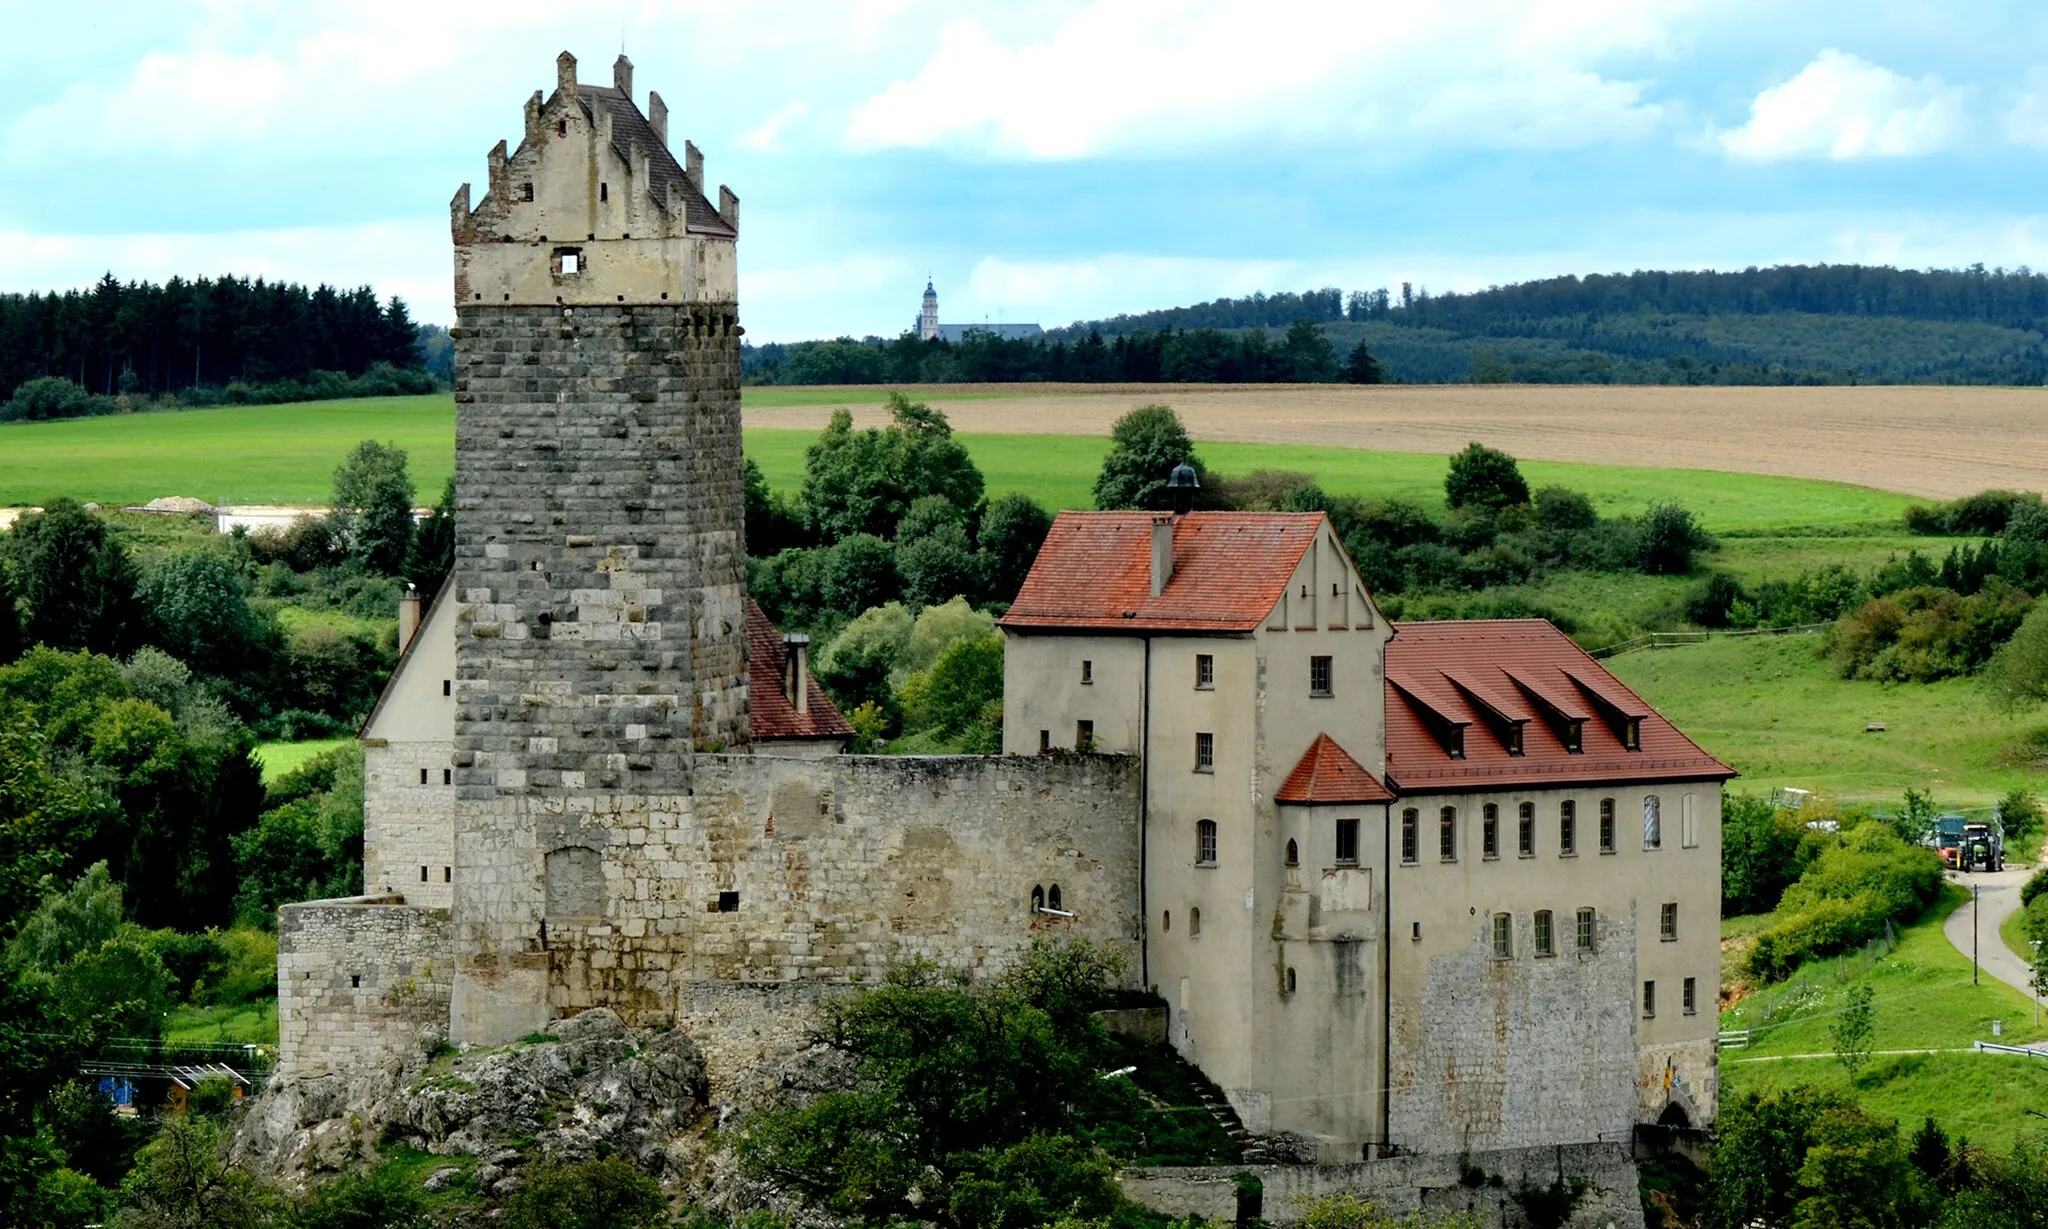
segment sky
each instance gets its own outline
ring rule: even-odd
[[[109,270],[121,279],[236,274],[373,287],[405,297],[419,320],[452,322],[447,202],[464,181],[483,189],[486,151],[519,133],[526,95],[553,87],[555,54],[576,53],[584,81],[608,84],[621,45],[635,64],[636,92],[661,91],[673,133],[705,151],[709,184],[728,183],[742,200],[741,311],[752,341],[902,332],[931,276],[945,321],[1070,321],[1266,290],[1420,285],[1441,292],[1566,273],[1851,261],[1927,267],[2048,265],[2048,5],[2036,0],[1347,0],[1058,0],[1049,3],[789,2],[262,0],[0,0],[10,51],[0,96],[0,292],[85,286]]]

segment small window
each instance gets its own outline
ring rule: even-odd
[[[1566,751],[1571,754],[1583,754],[1583,722],[1576,720],[1565,723],[1563,731],[1563,741]]]
[[[1084,659],[1081,663],[1081,683],[1085,685],[1092,685],[1092,659]]]
[[[1401,858],[1404,863],[1412,864],[1418,861],[1418,811],[1413,808],[1407,808],[1402,812],[1401,829]]]
[[[1045,754],[1049,753],[1051,749],[1050,736],[1050,731],[1042,728],[1039,732],[1040,736],[1039,741],[1039,750],[1041,754]]]
[[[1533,919],[1534,954],[1539,957],[1546,957],[1554,955],[1554,948],[1552,915],[1550,911],[1544,910],[1535,912]]]
[[[1201,917],[1199,907],[1189,909],[1188,934],[1190,938],[1198,937],[1201,929]]]
[[[1646,1018],[1653,1018],[1656,1013],[1656,984],[1654,980],[1645,980],[1642,985],[1642,1015]]]
[[[1575,801],[1566,800],[1559,803],[1559,856],[1570,856],[1576,854],[1576,818]]]
[[[1492,928],[1493,955],[1497,959],[1507,959],[1512,957],[1512,936],[1511,915],[1503,913],[1493,915]]]
[[[721,890],[718,895],[716,905],[716,911],[722,913],[738,912],[740,904],[740,893],[736,890]]]
[[[1053,883],[1047,891],[1047,908],[1054,911],[1064,911],[1062,900],[1062,894],[1059,885]]]
[[[1196,861],[1198,866],[1216,866],[1218,859],[1218,846],[1217,825],[1215,821],[1208,819],[1202,819],[1197,822],[1197,857]]]
[[[567,119],[558,120],[557,127],[557,133],[558,137],[565,137],[567,133]]]
[[[452,680],[443,679],[443,697],[452,696]]]
[[[1209,654],[1198,654],[1195,659],[1195,688],[1200,689],[1213,689],[1215,683],[1214,656]]]
[[[1413,941],[1420,941],[1422,934],[1422,927],[1420,921],[1415,921],[1411,923],[1411,937]]]
[[[419,784],[424,785],[429,784],[429,770],[422,767],[419,771]]]
[[[1631,717],[1625,723],[1623,729],[1623,743],[1626,750],[1633,751],[1640,751],[1640,719]]]
[[[1093,752],[1095,748],[1094,724],[1092,720],[1077,720],[1076,727],[1075,748],[1077,752],[1088,753]]]
[[[1214,768],[1214,734],[1209,732],[1200,732],[1195,735],[1195,772],[1212,772]]]
[[[1661,848],[1661,829],[1660,798],[1655,795],[1645,795],[1643,802],[1643,846],[1645,850],[1656,850]]]
[[[1660,939],[1664,941],[1675,941],[1678,936],[1677,924],[1678,908],[1676,902],[1666,902],[1660,908]]]
[[[1522,857],[1534,857],[1536,852],[1535,825],[1535,807],[1533,802],[1524,802],[1519,805],[1518,816],[1518,854]]]
[[[1297,841],[1290,838],[1287,842],[1285,848],[1285,858],[1284,865],[1288,867],[1297,867],[1299,863],[1299,853]]]
[[[1489,859],[1497,858],[1499,853],[1498,831],[1499,825],[1498,805],[1489,803],[1482,806],[1482,857]]]
[[[1354,818],[1336,820],[1335,839],[1335,861],[1340,864],[1355,865],[1359,859],[1359,839],[1360,821]]]
[[[529,181],[522,184],[522,199],[526,202],[531,202],[535,199],[534,188],[533,184]]]
[[[1045,905],[1045,894],[1043,885],[1034,885],[1031,892],[1030,912],[1035,916],[1043,913]]]
[[[443,866],[444,876],[443,883],[452,883],[452,866]]]
[[[351,988],[360,988],[361,984],[361,974],[351,974]]]
[[[420,873],[420,882],[425,883],[429,881],[429,868],[425,865],[421,865],[419,869]]]
[[[1685,977],[1682,983],[1682,1010],[1684,1015],[1693,1015],[1697,1012],[1696,989],[1696,979],[1692,977]]]
[[[600,202],[608,202],[608,183],[600,182]]]
[[[1162,932],[1170,932],[1171,928],[1171,911],[1167,910],[1162,912]]]
[[[1599,809],[1599,830],[1600,852],[1604,854],[1616,853],[1616,818],[1615,801],[1611,797],[1600,800]]]
[[[442,773],[442,784],[445,786],[452,785],[452,769],[443,768]]]
[[[1297,987],[1297,979],[1296,970],[1292,967],[1286,967],[1284,974],[1284,993],[1290,995],[1295,994]]]
[[[1595,930],[1595,910],[1591,908],[1580,908],[1577,912],[1575,942],[1576,950],[1582,953],[1590,953],[1594,950]]]
[[[1318,697],[1328,697],[1332,695],[1332,658],[1328,656],[1312,656],[1310,660],[1310,695]]]
[[[1440,809],[1439,822],[1439,859],[1447,862],[1456,860],[1457,846],[1457,813],[1454,807],[1446,806]]]

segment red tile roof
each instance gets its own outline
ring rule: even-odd
[[[1395,795],[1327,734],[1319,734],[1275,795],[1276,802],[1310,805],[1387,802]]]
[[[806,671],[807,712],[799,713],[781,688],[787,650],[782,638],[760,607],[750,597],[748,601],[749,695],[752,733],[755,740],[850,738],[853,730],[810,672]]]
[[[1056,519],[1017,598],[1000,622],[1006,628],[1237,632],[1254,631],[1278,603],[1293,572],[1325,520],[1323,513],[1197,512],[1174,518],[1173,572],[1161,595],[1150,595],[1151,527],[1160,514],[1142,511],[1115,512],[1062,512]]]
[[[1736,773],[1706,753],[1552,625],[1542,619],[1400,623],[1386,651],[1387,778],[1399,793],[1667,779],[1727,779]],[[1565,736],[1572,722],[1580,726],[1581,751],[1567,750]],[[1624,746],[1623,736],[1631,722],[1637,726],[1637,751]],[[1510,741],[1519,726],[1522,753],[1511,753]],[[1448,750],[1462,738],[1462,759]]]

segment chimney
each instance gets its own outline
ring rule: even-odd
[[[703,154],[687,139],[685,145],[685,172],[692,185],[701,193],[703,189],[704,180],[703,169]]]
[[[808,712],[807,687],[807,676],[808,634],[792,633],[784,635],[785,661],[783,684],[785,696],[800,715]]]
[[[565,50],[557,56],[558,88],[572,95],[576,93],[577,82],[576,77],[577,61],[572,54]]]
[[[650,91],[647,115],[649,123],[659,140],[665,147],[668,143],[668,108],[658,92]]]
[[[721,185],[719,195],[718,215],[729,226],[737,232],[739,199],[726,185]]]
[[[401,654],[407,649],[419,629],[421,608],[419,596],[414,585],[408,582],[405,592],[399,601],[398,620],[398,647]]]
[[[1165,515],[1154,515],[1151,527],[1151,577],[1150,594],[1155,597],[1160,596],[1173,574],[1173,546],[1175,518]]]
[[[613,72],[615,88],[629,99],[632,97],[633,71],[632,62],[622,53],[615,62]]]

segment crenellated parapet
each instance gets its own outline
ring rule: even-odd
[[[578,83],[575,58],[565,51],[557,58],[557,88],[549,97],[536,90],[524,103],[522,135],[516,149],[501,141],[488,152],[485,196],[472,203],[471,185],[463,184],[450,203],[456,304],[572,305],[736,302],[738,197],[721,184],[716,207],[706,196],[702,155],[686,140],[681,162],[669,146],[667,104],[650,92],[645,113],[634,98],[631,61],[620,55],[609,87]]]

